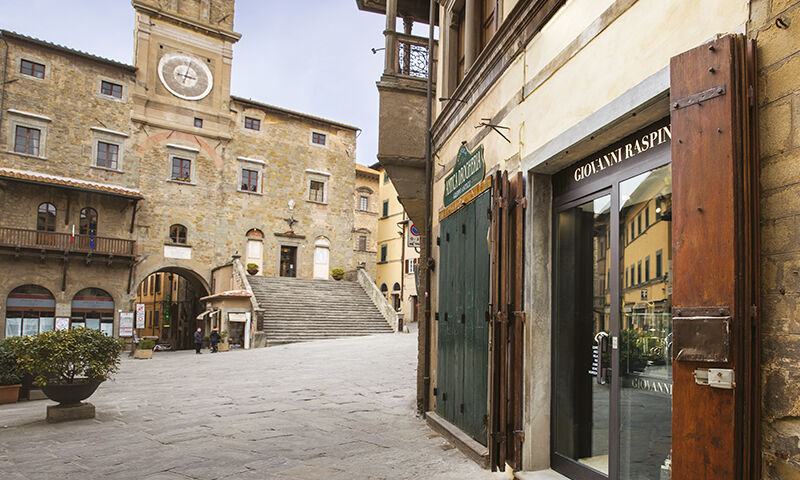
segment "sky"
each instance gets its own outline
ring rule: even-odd
[[[384,47],[383,34],[386,19],[381,15],[359,11],[354,0],[236,0],[234,30],[243,36],[234,46],[231,94],[355,126],[361,129],[357,145],[357,162],[367,166],[376,163],[378,135],[378,94],[375,84],[383,70],[383,51],[373,54],[370,49]],[[129,0],[0,0],[0,28],[6,29],[129,64],[133,63],[133,39],[134,11]]]

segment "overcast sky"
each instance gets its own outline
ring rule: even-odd
[[[357,162],[369,166],[377,161],[378,94],[375,84],[383,69],[383,51],[374,56],[369,48],[383,46],[384,16],[358,11],[355,0],[236,0],[234,29],[243,37],[234,47],[231,94],[353,125],[362,129],[357,146]],[[134,12],[129,0],[0,0],[0,27],[129,64],[133,63],[133,36]]]

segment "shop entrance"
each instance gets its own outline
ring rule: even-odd
[[[438,414],[461,429],[483,445],[487,442],[487,414],[489,335],[487,317],[489,298],[489,281],[490,263],[488,237],[490,226],[488,214],[491,202],[491,190],[487,190],[441,222],[440,229],[440,248],[437,397],[436,410]]]
[[[176,349],[194,349],[193,335],[198,327],[204,327],[204,323],[196,318],[204,311],[200,298],[209,295],[201,281],[195,277],[193,272],[176,269],[164,269],[148,275],[140,284],[136,292],[135,303],[144,305],[145,315],[144,328],[134,329],[138,338],[148,336],[157,337],[157,344]],[[209,331],[202,334],[208,335]]]
[[[670,159],[669,125],[665,120],[556,175],[554,181],[554,276],[552,442],[552,466],[572,479],[603,479],[660,480],[669,474],[671,461],[672,381],[671,353],[672,341],[672,187]],[[594,163],[610,157],[610,152],[622,152],[621,160],[596,169]],[[639,141],[646,136],[649,140],[647,148]]]
[[[296,277],[297,250],[297,246],[281,246],[280,255],[280,264],[279,273],[281,277]]]

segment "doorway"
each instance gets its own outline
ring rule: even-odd
[[[551,462],[554,469],[573,479],[661,480],[671,464],[672,373],[671,361],[672,329],[671,215],[672,187],[668,141],[636,161],[611,167],[603,175],[582,184],[574,166],[566,170],[575,182],[563,182],[558,173],[554,182],[553,359],[551,430]]]
[[[327,238],[321,237],[316,240],[315,245],[314,259],[313,278],[318,279],[329,279],[330,248],[330,242]]]
[[[281,246],[280,255],[280,260],[279,275],[282,277],[296,277],[297,246]]]

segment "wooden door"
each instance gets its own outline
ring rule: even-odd
[[[671,59],[671,107],[673,180],[673,297],[674,307],[672,457],[672,478],[681,480],[758,478],[758,415],[760,403],[758,396],[758,213],[755,125],[754,44],[739,36],[727,35]],[[702,375],[710,368],[732,370],[735,378],[733,389],[715,388],[702,384]]]

